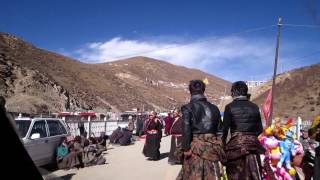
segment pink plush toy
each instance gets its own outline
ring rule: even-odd
[[[279,161],[281,155],[279,147],[279,141],[273,136],[263,136],[260,138],[260,142],[265,148],[267,150],[265,155],[270,158],[270,159],[273,165]]]
[[[282,167],[279,169],[275,167],[272,167],[273,171],[274,170],[276,178],[279,180],[293,180],[292,176],[288,173],[284,167]]]
[[[265,143],[267,148],[271,150],[272,149],[277,148],[279,144],[279,142],[274,136],[270,136],[266,138]]]
[[[303,146],[302,145],[298,140],[294,140],[295,148],[295,154],[298,155],[302,155],[303,157],[304,153]]]
[[[270,138],[269,136],[265,142],[266,145],[269,150],[270,154],[270,157],[272,161],[279,161],[281,154],[279,148],[279,142],[275,137],[271,136]]]

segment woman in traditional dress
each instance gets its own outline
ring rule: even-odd
[[[177,148],[181,148],[182,136],[182,121],[180,113],[180,109],[175,109],[174,114],[174,120],[171,127],[170,132],[171,136],[171,146],[169,155],[168,159],[168,163],[173,165],[176,164],[181,164],[181,160],[175,156],[175,150],[176,152]]]
[[[162,136],[162,128],[163,126],[161,122],[157,117],[157,113],[153,111],[149,114],[149,118],[146,120],[145,129],[146,137],[145,144],[143,150],[143,154],[150,159],[147,160],[159,160],[160,158],[160,153],[159,148],[160,150],[160,144]]]

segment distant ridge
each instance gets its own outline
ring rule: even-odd
[[[93,110],[102,112],[110,110],[115,111],[121,111],[130,110],[137,107],[146,110],[163,110],[181,105],[187,101],[189,97],[187,87],[189,80],[194,79],[201,79],[208,78],[209,82],[206,92],[209,100],[219,105],[221,95],[224,95],[225,88],[230,89],[230,83],[222,79],[199,70],[174,65],[163,61],[145,57],[136,57],[107,63],[93,64],[87,64],[65,56],[39,48],[12,35],[5,33],[0,33],[0,95],[4,95],[8,101],[8,109],[14,111],[32,113],[55,112],[70,110]]]
[[[275,95],[275,105],[274,112],[275,116],[296,118],[299,116],[307,120],[312,120],[316,115],[320,114],[320,64],[316,64],[314,65],[308,66],[283,73],[277,76],[276,88]],[[258,103],[261,107],[264,100],[266,96],[266,91],[271,88],[272,81],[268,81],[268,82],[259,88],[252,94],[252,98],[254,102]]]

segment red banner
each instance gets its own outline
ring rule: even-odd
[[[272,89],[271,89],[267,92],[267,96],[264,102],[262,110],[263,110],[264,118],[265,116],[266,125],[268,125],[268,123],[271,111],[272,94]]]

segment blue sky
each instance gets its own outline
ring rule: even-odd
[[[1,4],[0,19],[0,31],[14,34],[39,47],[64,54],[88,63],[105,62],[128,57],[132,55],[141,55],[161,59],[179,65],[200,69],[231,81],[240,80],[260,80],[267,79],[271,76],[274,56],[276,27],[270,27],[276,23],[278,16],[282,16],[285,24],[295,24],[320,25],[320,0],[290,0],[242,1],[238,0],[232,1],[216,1],[210,0],[186,1],[162,0],[154,1],[150,0],[142,1],[137,0],[125,1],[81,0],[75,1],[57,0],[53,1],[34,0],[30,1],[2,0]],[[279,72],[320,62],[320,28],[292,27],[284,26],[281,36]],[[268,27],[262,30],[249,33],[233,34],[257,27]]]

